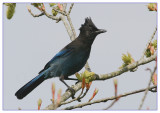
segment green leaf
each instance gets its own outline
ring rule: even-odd
[[[55,3],[49,3],[50,7],[55,6],[57,4]]]
[[[154,40],[152,44],[154,47],[154,49],[157,49],[157,40]]]
[[[122,54],[122,58],[123,62],[127,65],[131,63],[132,58],[130,54],[128,53],[127,52],[128,56],[124,54]]]
[[[86,70],[85,70],[84,74],[85,78],[85,82],[88,83],[94,80],[94,77],[95,73],[94,72],[90,72]]]
[[[146,58],[147,57],[150,57],[151,55],[150,49],[147,49],[145,53]]]
[[[8,6],[12,5],[12,3],[4,3],[4,5]]]
[[[52,15],[55,16],[59,13],[53,9],[52,10]]]
[[[31,5],[35,6],[33,7],[38,7],[43,5],[43,3],[31,3]]]
[[[75,74],[76,76],[79,81],[82,81],[82,78],[80,74],[78,73]]]
[[[11,3],[6,5],[8,6],[7,10],[7,19],[11,19],[13,16],[15,12],[16,3]]]

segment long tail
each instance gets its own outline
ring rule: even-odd
[[[27,95],[40,84],[45,80],[43,72],[37,76],[30,81],[21,88],[15,93],[15,95],[18,99],[22,99]]]

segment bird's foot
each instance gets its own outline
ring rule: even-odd
[[[69,87],[68,87],[67,91],[70,90],[72,98],[72,99],[76,98],[74,97],[75,93],[75,90],[73,88]]]
[[[77,83],[76,81],[75,85],[81,81],[77,80]]]

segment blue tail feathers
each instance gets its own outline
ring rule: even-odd
[[[15,95],[18,99],[22,99],[27,95],[40,84],[45,80],[45,76],[43,72],[41,73],[26,84],[15,93]]]

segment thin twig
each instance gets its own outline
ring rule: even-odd
[[[146,51],[148,47],[155,35],[157,30],[157,27],[156,27],[154,32],[151,37],[151,38],[148,42],[145,49],[144,50],[144,51],[141,58],[139,59],[143,59]]]
[[[49,14],[44,10],[42,10],[37,7],[37,9],[38,9],[42,12],[40,14],[36,15],[31,12],[31,9],[28,8],[29,13],[34,17],[39,17],[45,15],[49,18],[53,20],[56,20],[57,24],[61,19],[55,16]]]
[[[63,22],[64,25],[67,31],[69,36],[70,36],[71,41],[73,41],[75,38],[73,34],[71,29],[70,28],[70,27],[67,22],[64,16],[65,15],[61,15],[60,17]]]
[[[61,18],[51,15],[48,13],[47,13],[45,9],[42,10],[41,8],[37,7],[36,8],[49,18],[53,20],[57,20],[56,21],[57,24],[61,19]]]
[[[85,67],[86,70],[90,72],[91,72],[91,69],[88,62],[86,62]]]
[[[115,99],[108,107],[103,110],[107,110],[113,106],[119,99]]]
[[[90,102],[88,102],[76,105],[64,108],[61,110],[69,110],[77,108],[82,108],[84,106],[90,105],[103,102],[107,102],[107,101],[116,99],[117,97],[114,96],[114,97],[100,99]],[[120,98],[124,97],[134,94],[140,93],[145,91],[147,89],[149,88],[144,88],[144,89],[137,90],[132,92],[125,93],[118,96],[118,97],[122,97]],[[149,89],[152,89],[158,87],[156,86],[152,86],[154,87],[150,87]]]
[[[149,91],[153,92],[157,92],[157,88],[153,89],[149,89]]]
[[[34,14],[30,11],[29,11],[32,16],[35,17],[39,17],[44,15],[44,13],[38,14]]]
[[[67,4],[68,3],[64,3],[63,6],[63,11],[67,14],[66,12]]]
[[[63,6],[63,10],[65,11],[67,7],[67,3],[62,4]]]
[[[66,102],[62,102],[61,105],[67,104],[77,100],[80,101],[80,99],[82,99],[87,93],[88,92],[88,89],[86,89],[85,93],[83,94],[83,89],[77,98],[76,98]],[[82,94],[83,94],[83,95]],[[81,96],[82,95],[82,96]]]
[[[115,97],[117,97],[110,105],[106,108],[103,110],[108,110],[110,108],[118,101],[120,97],[118,97],[117,96],[117,81],[118,80],[114,79],[114,83],[115,93]]]
[[[61,19],[61,18],[51,15],[45,11],[41,11],[44,12],[45,15],[49,18],[53,20],[57,20],[56,21],[57,24]]]
[[[144,101],[146,97],[150,87],[151,81],[152,83],[152,78],[157,68],[157,66],[155,66],[154,70],[151,74],[150,80],[148,84],[147,89],[146,88],[145,93],[143,97],[140,105],[138,109],[141,110],[142,107],[144,103]]]
[[[57,12],[65,16],[66,16],[68,15],[64,12],[55,8],[54,6],[52,9]]]
[[[27,6],[28,12],[34,17],[39,17],[44,15],[44,13],[43,12],[39,14],[33,14],[30,8],[28,7],[30,6]]]
[[[69,16],[74,5],[74,3],[72,3],[69,9],[68,14]]]
[[[80,98],[81,99],[86,95],[89,90],[87,88],[85,92]]]
[[[71,19],[69,15],[67,15],[67,19],[70,25],[73,35],[74,35],[74,39],[76,39],[77,35],[76,37],[76,33],[72,23]],[[72,39],[72,41],[73,41],[73,40]]]
[[[148,42],[144,50],[144,52],[143,52],[141,57],[140,60],[144,58],[145,53],[148,47],[155,35],[157,30],[157,27],[156,27],[154,32],[151,37],[151,38]],[[137,71],[138,68],[134,68],[134,69],[130,71],[133,72]]]

